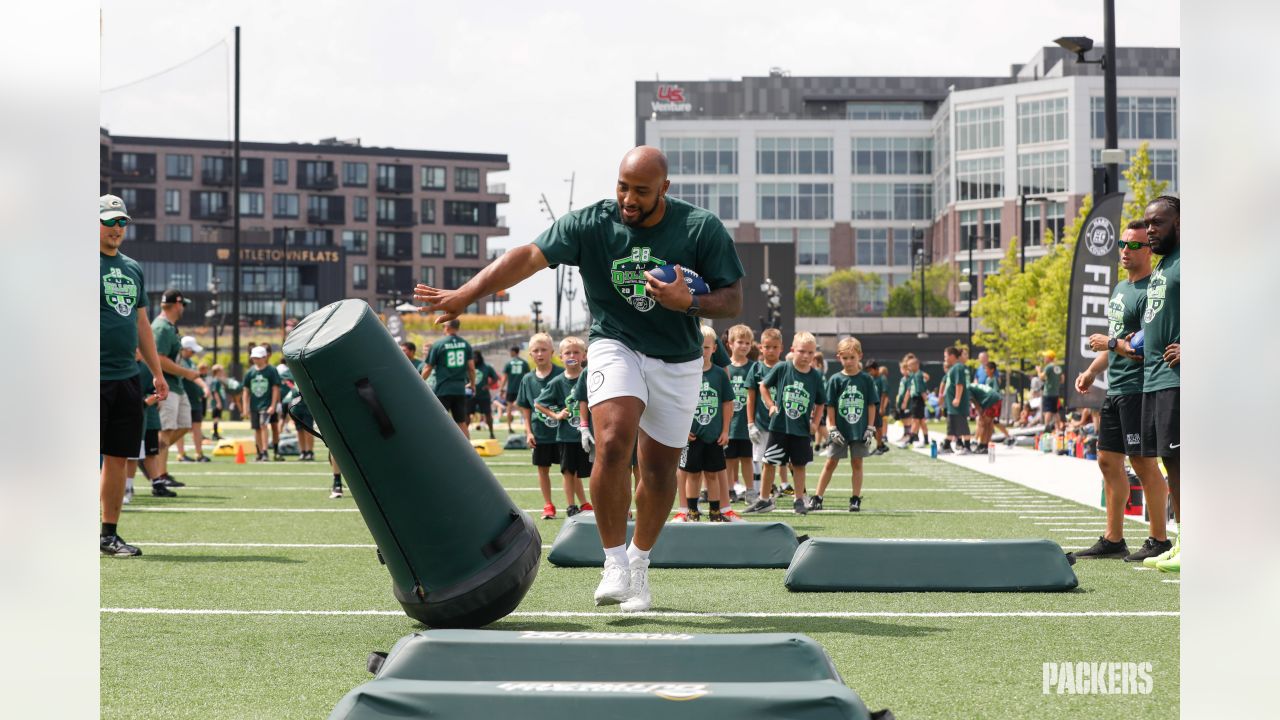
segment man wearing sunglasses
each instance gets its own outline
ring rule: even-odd
[[[125,491],[127,458],[136,456],[144,433],[144,403],[135,352],[140,348],[143,360],[154,376],[155,395],[162,401],[167,397],[169,388],[164,378],[146,310],[146,297],[143,273],[140,264],[119,252],[130,219],[124,202],[115,195],[102,195],[100,200],[100,452],[102,456],[100,484],[101,516],[100,551],[103,556],[128,557],[142,555],[139,549],[126,543],[118,534],[117,525]]]
[[[1171,550],[1172,544],[1167,538],[1164,512],[1149,512],[1149,536],[1140,549],[1130,553],[1123,536],[1124,512],[1129,492],[1129,481],[1124,469],[1124,457],[1128,457],[1142,484],[1146,500],[1151,508],[1164,508],[1168,490],[1154,457],[1143,456],[1143,358],[1134,355],[1127,338],[1142,327],[1151,273],[1151,254],[1144,221],[1136,220],[1129,223],[1120,243],[1121,264],[1128,276],[1117,284],[1108,306],[1109,333],[1089,336],[1090,348],[1099,353],[1094,361],[1076,380],[1076,390],[1085,394],[1104,367],[1107,371],[1108,387],[1098,425],[1098,462],[1106,487],[1107,529],[1092,547],[1074,554],[1077,559],[1122,558],[1127,562],[1139,562]]]

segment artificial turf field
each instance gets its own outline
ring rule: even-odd
[[[369,679],[365,656],[422,627],[402,613],[352,498],[328,499],[331,478],[322,445],[317,443],[318,461],[235,464],[225,457],[208,464],[171,464],[171,472],[188,484],[175,499],[154,498],[143,489],[121,515],[120,533],[145,554],[134,559],[101,559],[101,714],[103,718],[324,718],[348,690]],[[848,685],[873,709],[891,708],[899,718],[1170,718],[1179,714],[1179,586],[1172,576],[1117,561],[1082,561],[1074,566],[1081,586],[1068,593],[790,593],[782,585],[784,570],[650,570],[654,610],[635,616],[591,604],[600,570],[556,568],[545,561],[547,549],[563,523],[563,498],[553,471],[553,489],[561,519],[537,522],[544,541],[542,569],[518,610],[491,629],[638,632],[795,632],[810,635],[825,647]],[[781,510],[763,517],[791,523],[797,533],[820,537],[929,538],[1051,538],[1067,549],[1086,547],[1102,532],[1103,512],[897,448],[887,455],[866,460],[863,512],[845,513],[849,492],[847,463],[837,472],[823,512],[800,517]],[[1151,662],[1153,683],[1150,695],[1042,694],[1043,662]],[[539,512],[542,505],[528,451],[508,451],[487,463],[521,508]],[[432,512],[463,512],[465,507],[424,508],[424,523]],[[1130,544],[1145,536],[1130,522]],[[821,465],[812,465],[810,488]]]

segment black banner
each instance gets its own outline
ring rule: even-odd
[[[1066,355],[1064,359],[1064,380],[1067,387],[1067,407],[1100,409],[1107,390],[1106,374],[1099,375],[1088,393],[1081,395],[1075,388],[1075,378],[1091,364],[1098,354],[1089,348],[1088,337],[1095,333],[1107,333],[1109,329],[1107,310],[1112,291],[1117,281],[1119,258],[1118,240],[1123,231],[1120,225],[1124,201],[1124,193],[1110,193],[1096,203],[1085,221],[1076,245],[1070,284]]]

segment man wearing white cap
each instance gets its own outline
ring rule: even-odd
[[[203,347],[199,345],[194,336],[187,335],[181,338],[179,364],[186,369],[197,371],[195,379],[183,378],[183,388],[191,409],[191,437],[195,452],[195,459],[188,458],[182,451],[181,439],[178,446],[180,462],[211,462],[203,453],[203,437],[202,426],[209,389],[202,376],[199,375],[198,367],[193,360],[194,355],[204,351]]]
[[[100,451],[102,458],[100,481],[101,524],[100,549],[103,556],[128,557],[142,555],[139,549],[126,543],[116,532],[125,489],[127,459],[136,455],[144,432],[143,396],[135,354],[140,349],[143,361],[155,377],[155,394],[161,402],[168,396],[168,385],[161,373],[161,367],[146,311],[146,295],[142,268],[137,262],[119,252],[130,218],[122,199],[113,195],[102,195],[100,200]]]
[[[279,405],[281,394],[281,381],[276,369],[268,364],[266,346],[256,346],[250,352],[251,367],[244,376],[241,407],[247,409],[254,432],[257,453],[254,462],[268,461],[267,442],[268,430],[276,421],[275,408]]]
[[[191,405],[184,389],[183,379],[198,383],[203,394],[205,386],[196,369],[184,367],[178,362],[181,346],[177,324],[182,318],[185,308],[190,302],[180,290],[171,288],[164,291],[161,300],[161,314],[152,322],[151,327],[164,376],[170,390],[168,397],[160,405],[161,425],[159,462],[161,475],[152,479],[153,496],[173,496],[171,488],[185,485],[169,475],[168,466],[169,447],[178,442],[191,427]]]

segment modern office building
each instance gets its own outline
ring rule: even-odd
[[[954,262],[958,278],[968,266],[971,243],[977,298],[1015,236],[1026,235],[1028,261],[1044,255],[1044,229],[1060,233],[1093,188],[1092,167],[1098,165],[1104,137],[1103,78],[1099,64],[1082,64],[1060,47],[1044,47],[1026,64],[1012,66],[1009,74],[989,77],[793,77],[784,71],[738,80],[673,80],[636,82],[636,142],[662,147],[670,159],[671,194],[717,212],[741,243],[789,243],[795,246],[797,283],[811,285],[836,269],[853,268],[878,274],[883,282],[859,300],[861,314],[881,314],[891,288],[905,281],[914,268],[913,229],[921,240],[930,262]],[[1117,49],[1119,147],[1131,151],[1149,141],[1154,174],[1177,188],[1179,50],[1175,48],[1122,48]],[[957,313],[968,311],[952,284]],[[1022,196],[1027,196],[1025,218],[1020,211]]]
[[[241,315],[249,321],[278,326],[285,312],[281,305],[287,292],[287,317],[299,318],[325,304],[344,298],[363,298],[377,309],[409,298],[417,281],[455,289],[487,263],[489,238],[508,234],[497,206],[509,200],[503,184],[490,184],[490,175],[510,169],[506,155],[367,147],[356,141],[328,139],[315,144],[242,142],[238,207],[241,226]],[[232,147],[224,141],[120,136],[101,131],[101,189],[123,198],[135,222],[128,226],[124,251],[143,264],[152,306],[166,287],[180,288],[193,299],[192,311],[204,315],[213,286],[218,289],[221,309],[229,311],[232,285]],[[483,313],[483,303],[471,309]]]

